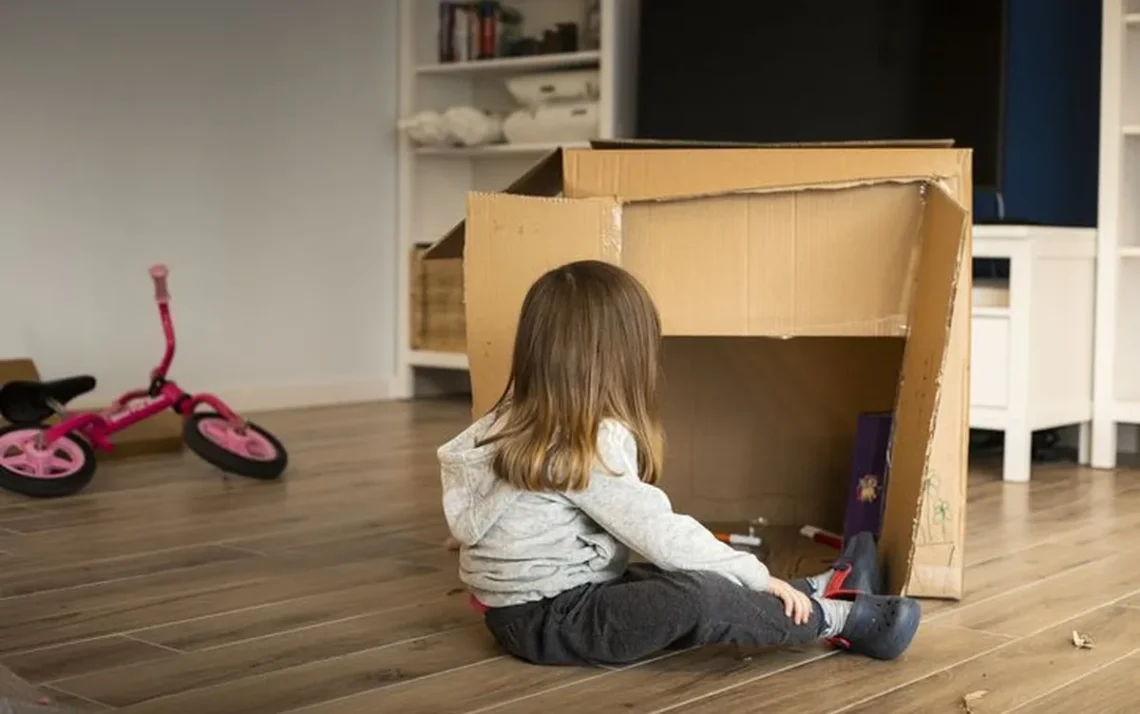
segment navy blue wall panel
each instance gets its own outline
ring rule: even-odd
[[[1100,78],[1101,4],[1098,0],[1008,0],[1007,56],[1001,189],[1005,221],[1070,226],[1096,226]],[[998,202],[992,187],[976,187],[974,212],[977,223],[998,220]]]

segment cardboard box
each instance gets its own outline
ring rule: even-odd
[[[115,459],[154,454],[182,452],[184,445],[182,434],[182,418],[172,412],[164,412],[112,435],[111,440],[115,448],[111,452],[95,451],[98,459]],[[41,379],[33,361],[29,359],[15,359],[13,360],[0,360],[0,385],[10,381],[33,381]],[[7,424],[0,417],[0,425]]]
[[[894,411],[890,474],[881,545],[891,590],[922,597],[961,597],[967,448],[970,262],[970,151],[945,148],[887,147],[702,148],[621,146],[608,150],[573,150],[549,155],[502,194],[470,194],[466,219],[427,253],[427,257],[464,257],[468,345],[475,413],[483,413],[503,389],[521,300],[533,281],[546,270],[576,259],[601,259],[624,266],[644,283],[658,305],[666,334],[664,416],[669,447],[663,484],[678,509],[707,521],[736,521],[762,515],[777,525],[815,525],[841,531],[858,415],[865,412]]]

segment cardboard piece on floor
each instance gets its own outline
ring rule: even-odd
[[[464,256],[467,293],[468,349],[476,414],[488,409],[504,387],[519,309],[526,290],[542,272],[574,259],[601,259],[624,266],[647,286],[661,313],[666,338],[664,416],[669,445],[663,485],[679,509],[707,521],[745,520],[760,515],[777,525],[816,525],[840,532],[857,417],[862,412],[895,410],[882,545],[891,589],[916,596],[960,598],[962,591],[967,422],[969,254],[970,151],[939,148],[766,148],[704,149],[638,148],[555,152],[527,175],[547,177],[537,184],[515,183],[510,193],[469,195],[467,220],[427,253]],[[549,175],[561,174],[561,190],[552,190]]]
[[[10,381],[26,381],[39,379],[39,374],[34,362],[30,359],[23,358],[19,359],[12,359],[0,360],[0,385]],[[0,423],[4,423],[0,418]]]
[[[97,457],[101,459],[113,460],[158,454],[179,453],[184,450],[183,429],[183,419],[173,412],[165,411],[114,434],[111,438],[114,448],[111,452],[96,451]]]
[[[164,453],[178,453],[184,448],[181,417],[171,412],[164,412],[115,434],[111,439],[115,447],[111,452],[95,451],[99,459],[116,459],[144,455]],[[29,359],[14,359],[12,360],[0,360],[0,385],[9,381],[26,380],[39,380],[40,376],[34,362]],[[0,419],[0,425],[7,423]]]

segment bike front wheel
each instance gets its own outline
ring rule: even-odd
[[[204,412],[191,415],[184,423],[183,434],[186,445],[202,459],[223,471],[247,477],[265,480],[278,479],[287,467],[288,455],[283,445],[272,434],[253,423],[248,423],[241,430],[218,413]]]

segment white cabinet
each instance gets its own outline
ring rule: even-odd
[[[1090,423],[1092,418],[1094,301],[1096,280],[1096,231],[1091,229],[1026,226],[974,226],[973,257],[1009,260],[1009,280],[1004,286],[981,283],[976,286],[972,311],[970,428],[997,430],[1005,432],[1003,479],[1022,483],[1030,478],[1031,438],[1034,431],[1072,425],[1080,425],[1080,462],[1088,463]]]

